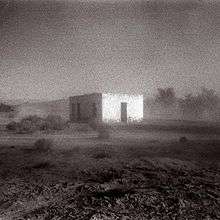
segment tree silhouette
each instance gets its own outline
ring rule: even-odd
[[[167,106],[168,107],[172,105],[176,102],[176,97],[175,92],[173,88],[158,88],[158,94],[156,96],[156,100],[155,98],[156,103],[160,104],[165,107]]]
[[[208,89],[203,87],[202,89],[201,87],[201,92],[196,95],[189,94],[179,101],[180,105],[180,109],[182,110],[183,116],[188,117],[193,117],[196,119],[205,117],[204,116],[204,114],[210,115],[210,117],[218,111],[220,101],[218,96],[216,95],[214,90],[212,89]]]
[[[7,105],[3,103],[1,103],[0,106],[0,112],[12,112],[14,110],[13,106]]]

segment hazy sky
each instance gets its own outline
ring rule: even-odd
[[[117,92],[153,94],[158,87],[174,87],[179,96],[190,92],[195,92],[203,86],[214,89],[220,94],[220,1],[208,0],[169,0],[129,1],[124,0],[120,1],[100,0],[95,1],[85,0],[78,1],[68,0],[18,0],[0,1],[0,98],[13,99],[23,98],[38,99],[42,98],[53,99],[75,94],[91,92]]]

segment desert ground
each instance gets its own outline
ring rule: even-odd
[[[133,126],[108,127],[109,138],[99,137],[97,132],[90,132],[82,131],[74,134],[61,132],[50,134],[17,135],[4,133],[0,134],[0,219],[44,219],[63,220],[67,219],[98,220],[114,220],[119,219],[124,220],[143,219],[220,219],[220,126],[216,124],[203,124],[184,122],[179,123],[171,122],[165,124],[147,123]],[[44,138],[46,143],[39,147],[35,143],[39,138]]]

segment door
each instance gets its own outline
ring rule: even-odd
[[[96,118],[97,116],[97,110],[96,103],[93,103],[93,116],[91,117]]]
[[[76,107],[75,103],[72,103],[71,116],[71,121],[75,121],[76,119]]]
[[[81,108],[80,103],[77,103],[77,120],[80,121],[81,119]]]
[[[121,122],[127,122],[127,103],[126,102],[122,102],[121,105]]]

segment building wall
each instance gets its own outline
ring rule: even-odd
[[[69,102],[70,108],[69,106],[70,112],[70,120],[75,122],[78,121],[88,121],[94,119],[101,121],[102,119],[102,100],[101,102],[102,95],[99,93],[95,93],[93,94],[84,95],[78,96],[74,96],[69,98],[70,101]],[[80,112],[81,118],[78,118],[77,109],[77,105],[80,104]],[[96,115],[95,117],[94,110],[94,104],[96,108]]]
[[[138,121],[143,119],[143,95],[112,94],[108,94],[94,93],[92,94],[69,97],[69,99],[66,99],[44,102],[24,103],[24,104],[17,106],[16,112],[17,113],[14,119],[19,120],[30,115],[37,115],[41,117],[45,117],[49,115],[60,115],[64,119],[76,122],[79,121],[88,121],[93,120],[107,122],[121,122],[121,102],[127,102],[127,115],[128,121]],[[80,104],[80,113],[81,117],[79,120],[77,113],[77,105]],[[95,106],[95,111],[93,110]]]
[[[16,108],[17,113],[15,117],[18,121],[19,120],[30,115],[37,115],[41,117],[45,117],[49,115],[60,115],[63,119],[68,120],[69,120],[69,100],[67,99],[63,99],[61,100],[57,100],[45,102],[44,102],[25,103],[20,105]]]
[[[102,114],[103,122],[120,122],[121,120],[121,102],[126,102],[127,104],[127,117],[128,121],[139,121],[143,119],[143,95],[137,95],[117,94],[102,94]]]

